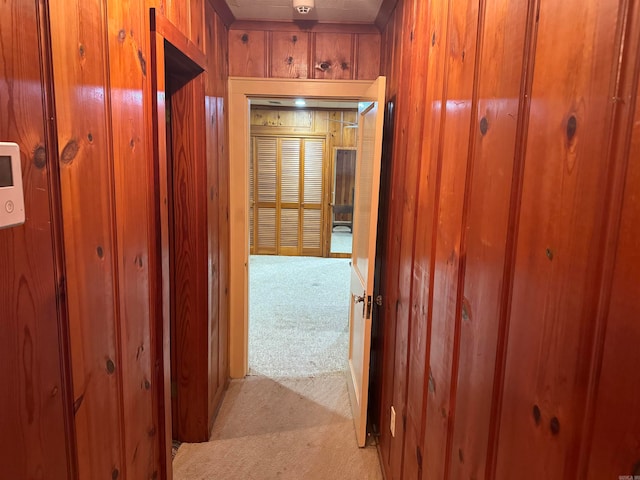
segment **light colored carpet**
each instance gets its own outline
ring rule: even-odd
[[[249,268],[249,361],[250,375],[301,377],[345,370],[348,347],[348,319],[350,268],[348,259],[270,256],[251,256]]]
[[[349,260],[297,257],[252,256],[250,260],[250,317],[249,348],[250,376],[242,380],[232,380],[215,422],[209,443],[181,444],[173,462],[174,480],[383,480],[375,446],[361,449],[357,447],[346,380],[346,361],[348,345]]]
[[[182,444],[173,463],[175,480],[267,480],[271,479],[298,480],[381,480],[382,476],[375,447],[357,448],[344,374],[332,374],[319,377],[289,378],[275,379],[257,376],[232,381],[213,429],[210,442],[199,444]]]
[[[331,253],[352,253],[352,233],[348,231],[342,227],[336,227],[335,231],[332,232],[331,241]],[[344,230],[337,230],[341,228]]]

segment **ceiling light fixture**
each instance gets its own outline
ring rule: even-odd
[[[295,101],[295,105],[299,107],[304,107],[306,105],[306,101],[303,99],[296,99]]]
[[[296,11],[301,14],[308,14],[314,7],[314,0],[293,0],[293,6]]]

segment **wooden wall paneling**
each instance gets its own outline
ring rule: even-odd
[[[44,472],[56,478],[75,478],[72,394],[69,379],[66,335],[67,335],[62,247],[60,240],[60,225],[55,134],[55,123],[45,120],[54,115],[52,102],[48,12],[46,3],[20,1],[1,4],[0,50],[1,56],[0,102],[4,113],[0,119],[0,139],[17,143],[20,148],[26,219],[25,225],[0,230],[0,300],[3,306],[0,345],[1,380],[4,386],[0,399],[0,428],[5,434],[0,442],[0,458],[4,475],[9,478],[37,478]],[[35,51],[41,54],[41,62],[33,61]]]
[[[394,58],[398,63],[397,71],[404,72],[399,80],[396,104],[396,129],[394,134],[392,186],[390,201],[393,220],[389,224],[390,232],[388,241],[390,267],[383,294],[388,298],[387,305],[394,310],[384,312],[388,322],[395,326],[394,344],[384,351],[394,351],[394,361],[390,392],[383,391],[381,430],[384,434],[390,430],[390,410],[392,405],[396,413],[395,437],[389,438],[389,468],[391,478],[401,478],[402,474],[406,418],[406,392],[409,328],[409,300],[410,290],[401,291],[401,274],[408,274],[406,262],[411,263],[412,252],[406,248],[405,222],[409,221],[404,215],[406,197],[404,180],[410,165],[406,152],[408,139],[407,132],[410,104],[408,90],[412,42],[403,32],[410,31],[413,24],[413,4],[404,4],[409,5],[397,13],[395,32],[398,37],[395,44],[402,50]],[[403,243],[403,232],[405,236]]]
[[[381,42],[381,36],[378,34],[357,34],[355,40],[356,42],[354,63],[355,73],[353,78],[359,80],[375,80],[380,74]]]
[[[619,52],[617,43],[622,9],[607,2],[596,2],[576,12],[577,4],[569,2],[560,5],[540,4],[535,66],[515,264],[497,464],[497,478],[573,478],[577,470],[594,336],[603,234],[605,223],[604,206],[610,166],[605,160],[613,107],[611,96],[617,75]]]
[[[268,37],[267,32],[258,30],[229,30],[229,74],[233,76],[256,77],[267,77],[267,64],[266,60],[268,49]]]
[[[153,245],[154,261],[150,261],[150,265],[154,272],[156,301],[155,306],[157,321],[152,331],[155,365],[155,378],[157,398],[155,408],[157,412],[159,424],[158,432],[160,440],[160,467],[165,479],[172,480],[172,453],[173,424],[174,417],[172,413],[173,404],[171,391],[172,373],[176,370],[172,364],[171,349],[171,296],[169,279],[170,275],[169,232],[169,178],[167,154],[167,129],[166,114],[170,107],[167,103],[167,96],[165,78],[164,38],[156,32],[154,20],[151,24],[150,59],[150,71],[149,80],[152,98],[150,105],[152,119],[150,149],[153,153],[150,159],[154,187],[151,191],[155,222],[151,225],[155,233],[155,241]],[[151,10],[150,18],[155,19],[155,10]]]
[[[384,234],[384,248],[386,252],[382,290],[384,296],[383,311],[384,321],[383,340],[383,362],[380,399],[381,408],[380,417],[380,445],[382,464],[386,477],[390,479],[399,478],[398,462],[392,454],[391,449],[394,444],[402,441],[402,436],[392,436],[390,430],[390,412],[394,399],[396,368],[396,313],[399,246],[399,204],[398,199],[404,164],[396,155],[398,144],[396,137],[401,130],[402,98],[397,91],[399,80],[393,73],[399,70],[394,63],[401,60],[401,50],[394,47],[398,45],[402,19],[402,9],[396,9],[387,27],[388,46],[384,50],[393,52],[388,54],[384,72],[390,80],[387,84],[387,109],[394,118],[394,129],[389,135],[393,140],[393,145],[385,147],[389,153],[388,166],[390,177],[386,210],[388,220]],[[401,425],[402,411],[396,411],[396,426]]]
[[[430,303],[430,258],[434,213],[428,206],[434,204],[432,194],[436,189],[421,184],[426,175],[436,179],[432,172],[432,158],[424,153],[428,150],[429,136],[424,134],[425,124],[431,113],[427,101],[426,80],[429,76],[431,42],[430,27],[430,3],[414,2],[413,22],[409,33],[412,43],[409,91],[409,102],[407,136],[409,140],[406,154],[408,166],[405,175],[405,192],[402,243],[413,250],[401,260],[400,286],[401,298],[406,296],[409,323],[405,436],[403,453],[404,459],[403,478],[420,478],[424,453],[423,445],[424,397]]]
[[[449,4],[449,22],[447,38],[447,68],[445,72],[445,94],[439,152],[441,165],[439,195],[437,202],[437,232],[432,252],[434,259],[434,275],[429,355],[428,399],[426,412],[425,461],[424,478],[448,478],[448,464],[451,454],[451,431],[455,416],[455,381],[459,348],[459,335],[461,311],[461,291],[459,283],[464,257],[461,242],[463,223],[463,208],[465,196],[471,122],[474,98],[475,71],[478,23],[478,2],[471,0],[466,2],[454,2]]]
[[[309,70],[309,34],[304,32],[283,32],[275,31],[270,33],[269,64],[268,76],[272,78],[308,78]]]
[[[150,230],[140,227],[141,219],[147,224],[152,213],[148,200],[151,196],[147,190],[149,175],[146,159],[148,145],[146,136],[148,121],[146,109],[141,108],[140,99],[149,96],[146,78],[149,46],[147,15],[143,3],[123,3],[119,1],[109,0],[107,4],[108,18],[108,32],[109,75],[111,98],[111,129],[113,137],[116,227],[118,260],[118,280],[120,287],[120,335],[124,426],[127,474],[134,478],[158,476],[159,446],[157,432],[157,420],[154,416],[153,403],[154,399],[150,331],[155,317],[151,315],[149,259]]]
[[[113,188],[114,182],[112,138],[108,84],[106,30],[104,4],[100,2],[50,2],[52,48],[60,166],[67,284],[76,428],[78,442],[79,478],[127,474],[123,419],[120,326],[119,300],[116,269],[118,261],[116,248]]]
[[[624,475],[640,475],[640,454],[638,448],[640,441],[640,393],[636,382],[635,367],[640,364],[640,353],[636,347],[640,338],[640,329],[636,320],[638,309],[636,300],[640,294],[637,272],[640,267],[640,249],[638,244],[640,217],[640,200],[637,194],[640,189],[640,164],[633,160],[640,158],[640,103],[637,96],[640,92],[638,52],[638,5],[634,4],[628,17],[630,21],[627,37],[633,39],[626,45],[628,62],[627,80],[618,92],[622,100],[618,107],[623,110],[619,133],[620,144],[617,151],[621,154],[617,159],[622,171],[621,179],[626,178],[623,188],[621,202],[612,203],[611,211],[619,211],[619,229],[610,245],[614,246],[615,260],[612,273],[613,281],[609,289],[611,295],[610,302],[604,305],[607,317],[600,340],[602,344],[598,368],[597,393],[594,411],[591,438],[584,439],[586,444],[583,469],[586,478],[593,479],[601,478],[614,471]]]
[[[227,103],[226,87],[223,86],[217,98],[217,107],[216,112],[218,116],[216,124],[218,129],[218,167],[219,201],[219,266],[218,270],[219,282],[219,363],[218,370],[220,390],[220,401],[229,381],[229,298],[228,294],[229,282],[229,188],[229,158],[227,145],[228,117],[225,111]],[[221,20],[217,20],[221,34],[218,38],[218,47],[222,52],[226,43],[226,28]],[[224,71],[226,62],[218,67]],[[226,72],[224,84],[226,86]]]
[[[640,455],[637,447],[640,443],[640,421],[637,388],[633,381],[633,366],[640,364],[637,349],[631,347],[640,337],[640,330],[637,323],[631,321],[638,309],[633,300],[639,293],[634,271],[640,267],[640,257],[638,253],[638,220],[640,216],[640,205],[637,194],[640,183],[640,169],[634,159],[640,158],[640,103],[637,98],[640,88],[640,4],[634,2],[624,5],[627,10],[624,25],[620,30],[624,55],[622,59],[615,94],[615,112],[609,161],[612,166],[611,198],[606,215],[609,223],[603,250],[604,261],[597,318],[596,335],[590,386],[578,477],[592,479],[605,476],[612,471],[618,471],[625,475],[640,475]]]
[[[346,33],[341,34],[333,33],[314,33],[312,36],[312,60],[310,68],[314,71],[309,76],[316,79],[340,79],[347,80],[354,79],[354,34]]]
[[[188,37],[202,52],[207,53],[205,17],[205,5],[209,8],[209,4],[208,0],[189,0],[189,15],[190,19],[189,24],[189,30],[184,30]]]
[[[199,75],[171,93],[171,116],[173,177],[174,241],[175,269],[173,277],[175,283],[173,287],[177,294],[175,298],[176,332],[178,371],[176,375],[178,384],[179,429],[176,433],[178,439],[191,442],[206,441],[209,433],[208,406],[209,362],[209,330],[207,256],[207,200],[208,196],[204,144],[200,139],[205,138],[203,75]]]
[[[221,387],[219,371],[220,352],[219,311],[219,217],[218,156],[218,131],[217,124],[218,118],[216,97],[205,96],[206,128],[207,185],[208,263],[208,314],[210,330],[209,335],[209,389],[208,416],[212,420],[217,404],[216,400]]]
[[[489,435],[496,355],[498,344],[499,322],[509,223],[509,212],[518,126],[522,121],[520,97],[523,86],[525,39],[527,28],[528,5],[506,0],[496,3],[485,3],[477,84],[478,106],[472,125],[473,139],[469,171],[468,193],[465,203],[465,229],[463,229],[464,270],[460,332],[460,352],[455,399],[456,409],[450,464],[451,478],[484,478]]]

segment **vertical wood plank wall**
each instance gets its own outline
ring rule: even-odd
[[[374,25],[319,24],[306,28],[290,23],[268,22],[245,22],[233,22],[229,31],[229,75],[241,77],[364,80],[374,79],[379,76],[380,66],[379,62],[381,39],[380,33]]]
[[[17,143],[20,149],[26,222],[23,226],[0,230],[0,381],[3,386],[0,395],[0,459],[3,477],[16,479],[41,478],[44,472],[51,478],[71,478],[74,471],[70,394],[66,368],[66,310],[64,306],[64,279],[62,250],[58,236],[60,225],[55,136],[48,118],[51,114],[50,53],[48,46],[48,26],[45,2],[15,1],[1,3],[0,10],[0,140]],[[37,61],[38,51],[43,61]]]
[[[632,346],[640,341],[639,309],[632,301],[637,295],[639,221],[637,164],[640,112],[636,102],[639,75],[640,10],[636,3],[587,2],[498,1],[400,0],[382,34],[382,73],[388,76],[387,102],[394,113],[393,144],[384,148],[391,178],[387,195],[382,274],[384,306],[379,312],[384,342],[379,427],[382,462],[388,480],[481,478],[574,479],[640,474],[639,398],[635,372],[639,359]],[[389,429],[391,405],[398,412],[394,438]]]
[[[0,283],[3,301],[1,345],[3,383],[9,386],[0,399],[4,437],[1,452],[4,473],[12,478],[39,478],[43,471],[51,478],[171,478],[170,455],[158,438],[167,426],[158,411],[160,395],[155,330],[163,311],[158,295],[159,268],[156,241],[160,227],[157,222],[152,169],[152,129],[149,7],[157,8],[206,55],[209,60],[202,103],[208,120],[200,140],[206,147],[208,243],[203,258],[207,259],[209,350],[205,391],[210,389],[206,409],[212,419],[228,378],[228,173],[226,142],[227,29],[208,1],[141,0],[126,2],[99,0],[37,2],[18,0],[2,5],[3,56],[0,100],[6,113],[0,120],[0,140],[18,142],[22,153],[27,223],[22,227],[0,231]]]

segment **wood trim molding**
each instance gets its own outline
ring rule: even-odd
[[[351,100],[367,99],[369,90],[375,81],[274,79],[229,77],[228,91],[229,113],[229,181],[230,187],[229,200],[230,238],[229,259],[230,276],[229,281],[229,365],[231,378],[242,378],[248,373],[248,267],[249,245],[249,201],[248,162],[250,122],[249,98],[253,96],[324,98],[328,99]]]
[[[233,23],[228,30],[241,30],[276,31],[280,32],[284,31],[299,32],[326,33],[371,34],[379,34],[380,32],[376,26],[372,24],[332,23],[322,23],[311,21],[283,22],[284,21],[252,21],[240,20]]]
[[[235,17],[225,0],[208,0],[209,3],[215,11],[227,28],[236,21]]]
[[[398,3],[398,0],[383,0],[379,11],[374,23],[381,32],[384,31],[393,11],[396,7]]]
[[[206,55],[172,23],[166,17],[161,14],[154,8],[151,9],[151,31],[156,32],[175,47],[203,70],[206,71],[207,61]]]

